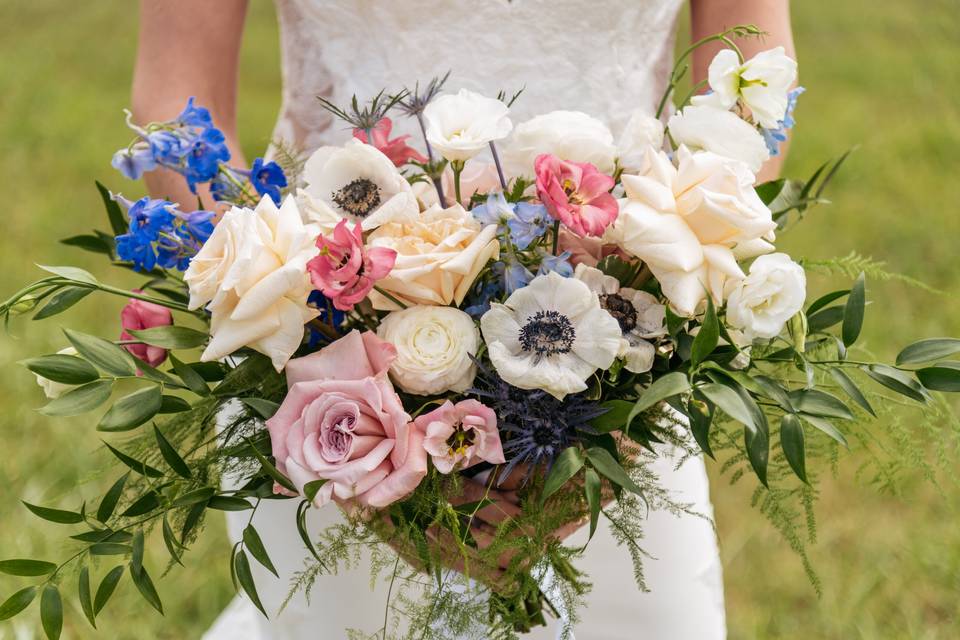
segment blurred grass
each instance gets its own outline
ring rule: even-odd
[[[947,293],[939,297],[902,284],[870,284],[877,301],[870,308],[863,347],[890,358],[901,345],[923,336],[960,334],[957,246],[960,226],[960,16],[955,0],[914,0],[884,3],[850,0],[832,3],[794,3],[794,21],[805,93],[797,111],[799,126],[786,174],[805,178],[824,160],[860,144],[829,192],[836,205],[815,209],[808,221],[782,238],[781,247],[793,255],[819,259],[860,251]],[[901,496],[881,495],[852,478],[859,460],[847,460],[839,478],[823,482],[818,543],[811,554],[824,583],[824,597],[817,599],[794,555],[759,515],[748,507],[754,480],[747,479],[732,487],[716,476],[713,492],[721,538],[731,639],[946,639],[960,637],[957,597],[960,592],[960,489],[949,483],[939,490],[921,480],[908,481]],[[78,264],[123,284],[123,278],[96,259],[54,241],[103,224],[93,178],[134,195],[140,191],[109,170],[110,153],[128,141],[120,110],[128,103],[137,16],[130,3],[108,2],[74,4],[50,0],[4,0],[0,10],[0,178],[7,204],[0,244],[0,295],[39,275],[32,262]],[[100,299],[36,327],[22,320],[0,342],[0,452],[0,556],[63,557],[58,529],[30,518],[18,499],[53,505],[78,491],[89,498],[111,478],[97,475],[104,462],[95,432],[80,420],[48,420],[32,410],[43,402],[31,376],[14,365],[18,359],[62,348],[61,324],[108,336],[116,325],[120,302]],[[169,639],[197,638],[232,596],[219,521],[213,532],[193,549],[187,568],[158,583],[168,614],[162,619],[128,588],[122,588],[101,617],[101,633],[94,637],[71,598],[63,638]],[[270,2],[252,2],[243,51],[240,106],[241,142],[249,158],[266,146],[280,97],[276,25]],[[35,614],[17,623],[0,623],[0,640],[36,637]],[[162,567],[166,554],[158,540],[148,550],[149,566]],[[0,597],[6,597],[24,581],[0,576]],[[815,290],[830,284],[822,279],[811,282]]]

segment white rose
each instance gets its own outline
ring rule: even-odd
[[[755,122],[766,128],[776,128],[785,115],[788,99],[787,95],[797,76],[797,63],[786,55],[782,46],[758,54],[751,59],[741,63],[736,53],[730,49],[721,50],[712,61],[708,70],[708,80],[712,93],[694,98],[693,104],[712,104],[724,109],[731,109],[740,99],[749,108]]]
[[[537,156],[543,154],[552,154],[564,160],[575,162],[588,162],[596,166],[600,171],[608,174],[613,171],[617,151],[613,136],[608,127],[598,120],[582,112],[560,110],[537,116],[517,126],[503,153],[505,163],[510,174],[529,176],[534,175],[534,162]]]
[[[313,225],[305,225],[293,197],[288,197],[279,209],[269,197],[264,197],[254,210],[234,207],[224,215],[211,236],[191,262],[184,276],[190,292],[190,309],[205,305],[211,313],[211,339],[201,358],[202,361],[218,360],[245,346],[252,348],[270,357],[276,369],[280,371],[302,341],[305,323],[317,316],[317,312],[305,304],[312,288],[306,270],[306,263],[317,255],[316,239],[320,231]]]
[[[759,171],[765,161],[771,156],[762,136],[755,127],[746,122],[732,112],[710,106],[687,106],[682,111],[675,114],[669,120],[670,134],[677,143],[684,145],[693,150],[703,150],[744,162],[755,173]]]
[[[57,398],[76,386],[54,381],[36,374],[37,384],[42,388],[46,397],[52,400]],[[58,351],[57,354],[74,356],[78,354],[74,347],[67,347]]]
[[[317,225],[322,233],[330,233],[341,219],[360,222],[365,231],[375,228],[387,220],[416,218],[419,210],[416,199],[407,180],[402,176],[392,161],[374,147],[352,138],[343,147],[327,146],[317,149],[304,164],[303,179],[307,187],[298,190],[297,201],[305,222]]]
[[[409,393],[421,395],[432,395],[447,391],[462,392],[471,387],[476,373],[476,367],[470,357],[477,353],[480,342],[480,334],[472,318],[464,312],[453,307],[427,306],[415,306],[402,310],[392,312],[385,317],[377,329],[379,337],[395,346],[397,350],[397,357],[390,368],[390,375],[397,386]]]
[[[664,127],[662,122],[642,109],[638,109],[633,112],[617,144],[619,164],[626,172],[631,173],[639,172],[645,169],[644,163],[647,149],[651,148],[655,151],[662,149],[664,137]]]
[[[506,104],[499,100],[487,97],[462,88],[457,94],[447,94],[439,96],[432,100],[422,112],[426,125],[426,136],[431,145],[446,159],[452,161],[464,161],[473,157],[487,148],[489,143],[505,138],[514,127],[507,115],[509,110]]]
[[[734,285],[728,297],[727,308],[727,321],[733,326],[742,330],[745,336],[751,340],[755,338],[768,339],[778,336],[788,320],[802,308],[806,297],[806,283],[804,269],[783,252],[758,257],[750,267],[748,276]]]

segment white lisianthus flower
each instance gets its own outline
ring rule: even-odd
[[[609,368],[619,353],[622,334],[619,324],[612,316],[601,308],[598,296],[582,281],[551,273],[534,278],[529,285],[514,292],[503,304],[493,303],[481,319],[481,328],[491,361],[500,377],[509,384],[522,389],[543,389],[558,399],[587,389],[586,381],[596,370]]]
[[[747,277],[733,285],[728,297],[726,318],[731,325],[741,330],[748,339],[770,339],[779,335],[788,321],[802,308],[806,297],[806,282],[804,269],[783,252],[758,257],[751,266]]]
[[[390,159],[373,146],[352,138],[343,147],[327,146],[317,149],[304,164],[303,179],[306,186],[297,192],[297,201],[305,222],[317,225],[322,233],[329,235],[341,219],[360,223],[364,231],[373,229],[388,220],[415,219],[419,211],[417,201],[409,184]]]
[[[601,308],[607,311],[618,323],[622,333],[622,338],[618,356],[623,359],[627,370],[636,373],[643,373],[650,370],[653,366],[656,349],[652,341],[667,334],[666,320],[666,308],[650,293],[621,286],[617,279],[604,273],[598,269],[581,263],[577,265],[574,276],[586,284],[598,296]]]
[[[505,103],[500,100],[487,97],[462,88],[458,93],[441,95],[432,100],[423,111],[427,141],[448,161],[465,161],[475,156],[486,149],[490,143],[503,139],[511,132],[513,126],[508,116],[509,109]]]
[[[205,306],[211,313],[211,340],[201,357],[202,361],[218,360],[246,346],[269,356],[275,368],[280,371],[303,340],[305,323],[317,316],[317,311],[306,305],[312,287],[306,269],[306,263],[319,253],[315,243],[319,232],[317,226],[304,224],[294,198],[288,197],[278,209],[269,197],[264,197],[254,210],[234,207],[225,214],[210,237],[192,261],[184,276],[190,292],[190,309]]]
[[[712,93],[694,98],[692,104],[709,104],[730,110],[740,99],[750,111],[755,122],[763,127],[774,129],[785,116],[788,100],[787,95],[797,76],[797,62],[786,55],[782,46],[758,54],[749,60],[741,63],[735,51],[723,48],[715,57],[708,68],[708,80]]]
[[[69,390],[73,389],[77,385],[72,385],[54,381],[36,374],[35,376],[37,383],[43,390],[46,397],[51,400],[58,398]],[[74,356],[78,354],[74,347],[66,347],[57,352],[58,355],[69,355]]]
[[[421,395],[431,395],[448,391],[463,392],[472,385],[476,372],[476,367],[470,356],[476,355],[480,342],[480,334],[473,319],[466,313],[454,307],[438,306],[417,306],[389,313],[377,328],[378,336],[396,347],[397,356],[390,368],[390,375],[395,384],[406,392]]]
[[[755,173],[759,171],[763,164],[770,156],[769,150],[762,136],[755,127],[746,122],[732,112],[711,106],[688,106],[672,116],[669,121],[669,128],[671,135],[676,142],[693,150],[703,150],[744,162]]]
[[[603,173],[610,174],[614,169],[617,150],[613,135],[607,126],[600,121],[582,112],[560,110],[537,116],[517,126],[503,153],[504,162],[509,173],[513,175],[534,176],[534,160],[541,154],[550,154],[571,162],[587,162],[593,164]]]
[[[705,296],[705,287],[718,303],[723,300],[724,287],[729,278],[740,279],[745,277],[736,261],[771,251],[776,225],[769,210],[758,197],[753,187],[754,175],[743,163],[708,152],[692,153],[683,146],[676,152],[679,163],[676,168],[664,153],[648,152],[649,171],[643,175],[623,175],[622,182],[627,196],[620,201],[620,212],[614,224],[608,231],[605,240],[619,245],[624,251],[644,261],[661,284],[663,293],[680,316],[693,316]]]
[[[659,151],[663,147],[664,133],[664,127],[662,122],[643,109],[637,109],[632,114],[617,143],[617,148],[619,164],[625,172],[630,173],[642,172],[645,168],[646,151],[651,148],[655,151]]]

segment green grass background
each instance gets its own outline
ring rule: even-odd
[[[858,250],[946,292],[938,297],[905,285],[873,283],[864,346],[890,358],[900,345],[923,336],[960,334],[958,289],[960,218],[960,13],[956,0],[794,2],[794,23],[805,93],[798,110],[799,127],[786,173],[803,178],[824,160],[857,143],[861,146],[829,191],[835,205],[817,209],[806,223],[781,240],[783,249],[799,257],[826,258]],[[731,486],[717,477],[713,487],[723,555],[730,638],[788,639],[960,638],[960,522],[957,518],[960,489],[948,482],[941,491],[919,480],[908,481],[900,495],[882,495],[852,478],[857,458],[843,461],[841,477],[824,481],[818,543],[811,552],[824,583],[823,598],[816,598],[797,560],[774,531],[748,505],[753,480]],[[128,141],[120,110],[128,102],[137,15],[133,3],[6,0],[0,6],[0,183],[4,201],[0,239],[0,295],[39,275],[32,263],[75,263],[122,283],[96,259],[54,241],[103,223],[92,180],[98,176],[116,189],[138,191],[108,168],[111,152]],[[116,331],[120,302],[90,298],[66,315],[36,326],[21,320],[0,343],[0,557],[62,558],[59,530],[31,518],[17,500],[53,504],[93,496],[109,478],[98,475],[106,463],[93,429],[82,420],[48,420],[33,411],[43,399],[31,376],[12,363],[31,355],[52,352],[65,344],[56,328],[63,324],[108,335]],[[189,555],[189,566],[158,583],[168,614],[162,619],[134,593],[128,577],[100,620],[103,639],[197,638],[232,596],[221,523]],[[243,49],[240,113],[242,145],[250,158],[266,146],[280,96],[276,24],[270,2],[253,1]],[[0,625],[0,640],[38,637],[36,613]],[[73,600],[69,600],[64,638],[94,638]],[[156,539],[147,550],[150,566],[161,567],[166,554]],[[5,598],[25,581],[0,576],[0,598]]]

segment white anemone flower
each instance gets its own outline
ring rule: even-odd
[[[386,156],[374,147],[352,138],[343,146],[324,146],[315,151],[305,163],[303,175],[306,187],[298,191],[297,200],[306,222],[318,225],[323,233],[330,233],[341,219],[360,223],[364,231],[373,229],[388,221],[407,221],[416,219],[419,212],[417,201],[408,182]]]
[[[491,361],[501,378],[509,384],[522,389],[541,389],[562,400],[566,395],[587,390],[586,380],[597,370],[610,368],[619,352],[622,334],[618,321],[601,307],[598,296],[582,281],[551,273],[534,278],[529,285],[516,291],[508,297],[504,304],[494,303],[481,319],[481,329]]]
[[[656,349],[652,341],[667,334],[665,305],[660,304],[656,297],[647,292],[621,286],[616,278],[606,274],[598,269],[581,263],[576,268],[574,277],[583,282],[598,296],[601,307],[614,317],[623,333],[618,356],[624,360],[624,365],[627,370],[636,373],[648,372],[653,366]]]
[[[489,143],[505,138],[511,132],[513,125],[508,116],[509,109],[505,103],[497,99],[487,97],[462,88],[458,93],[442,95],[432,100],[424,110],[423,115],[426,125],[426,136],[431,145],[448,161],[465,161],[475,156],[488,148]]]

